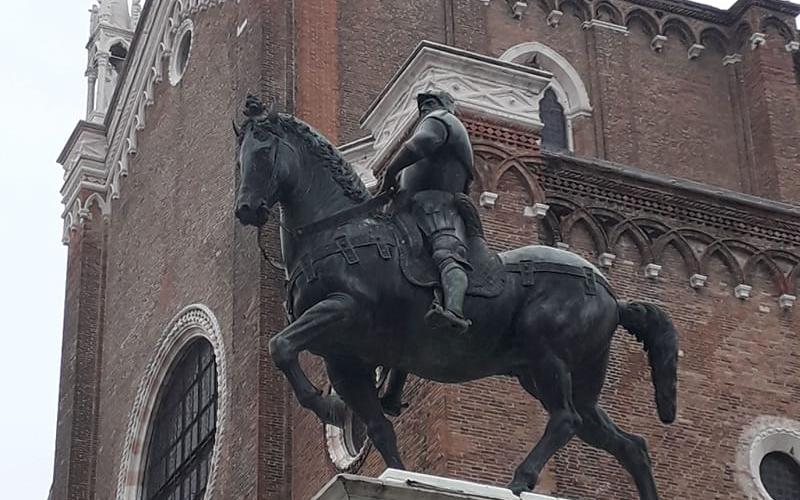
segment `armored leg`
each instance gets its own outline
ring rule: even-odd
[[[463,264],[454,258],[452,249],[448,248],[444,250],[434,250],[434,259],[439,264],[442,288],[444,299],[444,307],[439,306],[435,301],[425,318],[426,322],[430,327],[455,333],[464,333],[472,323],[464,317],[463,305],[468,285],[468,277]],[[442,254],[447,256],[441,258]],[[451,237],[447,239],[456,239]]]

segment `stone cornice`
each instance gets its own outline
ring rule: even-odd
[[[632,167],[599,160],[580,158],[566,154],[543,151],[542,155],[546,161],[548,168],[558,170],[559,183],[579,183],[593,186],[593,189],[609,188],[632,203],[653,212],[662,212],[670,217],[690,220],[699,225],[715,227],[756,238],[780,243],[800,248],[800,206],[788,204],[733,191],[697,182],[648,172]],[[595,197],[599,194],[586,192],[586,196]]]
[[[773,11],[793,16],[800,15],[800,5],[782,0],[740,0],[727,10],[720,9],[707,5],[684,0],[626,0],[631,3],[679,15],[723,25],[731,25],[750,7],[757,6]]]
[[[82,134],[87,131],[92,131],[98,134],[105,135],[106,130],[103,125],[84,120],[80,120],[72,132],[57,159],[58,163],[63,165],[67,160],[69,154]]]
[[[369,108],[362,119],[362,126],[371,132],[375,140],[374,144],[375,154],[369,167],[374,171],[376,166],[384,161],[417,120],[416,95],[420,92],[435,88],[448,91],[456,100],[459,113],[474,115],[536,129],[542,127],[538,117],[538,107],[539,95],[550,81],[551,75],[545,71],[428,41],[422,41]]]

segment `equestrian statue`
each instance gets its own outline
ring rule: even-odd
[[[328,424],[342,426],[346,406],[365,424],[369,437],[389,468],[404,469],[390,416],[399,413],[406,374],[445,383],[460,383],[491,376],[510,376],[542,404],[550,416],[541,439],[514,472],[509,488],[515,493],[532,490],[545,463],[576,435],[592,446],[609,451],[633,477],[641,500],[658,500],[645,439],[619,429],[597,404],[608,365],[611,340],[619,324],[643,343],[649,359],[660,421],[671,424],[677,412],[677,332],[665,311],[650,303],[618,301],[608,281],[594,265],[573,253],[537,244],[495,254],[487,247],[478,211],[467,195],[473,174],[472,151],[466,129],[456,116],[453,97],[435,90],[417,96],[420,118],[412,134],[387,165],[381,189],[374,197],[335,147],[319,133],[298,118],[269,109],[256,97],[247,97],[242,124],[234,125],[241,182],[237,195],[235,215],[244,225],[263,226],[278,205],[282,250],[287,276],[286,308],[291,323],[269,341],[270,355],[288,380],[300,404]],[[305,350],[323,358],[333,392],[324,395],[304,374],[297,357]],[[391,370],[387,394],[381,397],[374,381],[377,367]]]

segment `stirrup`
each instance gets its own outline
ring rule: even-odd
[[[462,317],[453,311],[444,309],[435,303],[425,315],[425,321],[428,326],[433,329],[456,334],[464,334],[472,324],[470,320]]]

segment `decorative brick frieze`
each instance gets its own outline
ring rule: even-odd
[[[780,294],[787,294],[794,290],[800,273],[800,209],[793,206],[710,187],[696,182],[673,179],[610,163],[581,159],[560,153],[544,152],[542,158],[534,156],[517,156],[499,147],[487,150],[478,140],[475,153],[486,164],[477,181],[485,191],[480,200],[482,206],[493,206],[498,189],[497,171],[505,171],[509,165],[515,165],[531,196],[549,207],[541,220],[556,242],[570,241],[572,229],[578,221],[590,230],[601,267],[609,267],[614,259],[610,258],[623,235],[633,236],[645,267],[642,275],[653,280],[660,277],[662,259],[667,248],[676,249],[684,261],[688,284],[695,289],[705,286],[709,273],[709,262],[714,257],[721,258],[738,284],[750,283],[758,268],[767,269]],[[737,297],[746,298],[750,291],[743,284],[734,291]],[[569,248],[561,242],[558,247]]]

